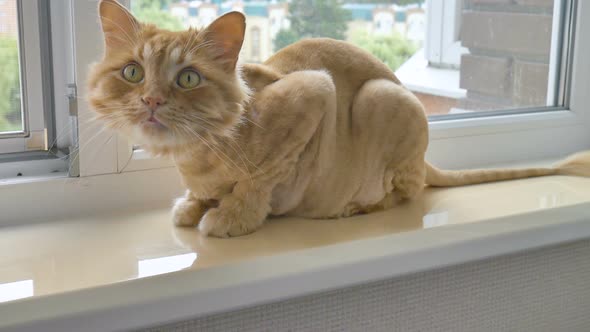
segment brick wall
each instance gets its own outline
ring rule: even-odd
[[[461,101],[459,107],[478,110],[521,107],[542,106],[546,105],[551,39],[553,0],[463,0],[461,35],[462,45],[469,49],[469,54],[462,55],[460,87],[467,90],[467,98]]]

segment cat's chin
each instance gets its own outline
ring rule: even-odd
[[[148,137],[152,137],[158,139],[171,136],[169,129],[159,122],[145,121],[140,124],[139,129],[142,135]]]
[[[132,142],[138,142],[142,145],[148,145],[165,146],[174,145],[175,141],[174,136],[171,130],[162,125],[158,123],[154,123],[146,121],[138,125],[133,126],[133,129],[123,134],[128,137]]]

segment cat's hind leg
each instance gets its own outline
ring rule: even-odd
[[[382,199],[378,203],[368,204],[361,212],[367,212],[390,208],[400,200],[413,198],[423,189],[426,175],[424,157],[428,142],[428,122],[422,105],[419,101],[410,91],[396,83],[388,80],[372,80],[364,84],[356,95],[353,105],[352,134],[359,147],[360,154],[365,161],[365,169],[381,170],[381,181],[372,183],[381,183],[382,187],[363,191],[367,193],[378,192],[382,193]],[[362,198],[356,200],[362,202]]]

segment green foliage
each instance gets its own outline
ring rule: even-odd
[[[296,32],[291,29],[287,29],[289,30],[283,30],[279,31],[275,38],[274,42],[275,50],[279,50],[287,46],[296,42],[300,39]]]
[[[373,54],[387,65],[394,71],[396,70],[414,54],[417,50],[417,46],[413,43],[397,33],[389,35],[377,36],[370,35],[364,31],[354,31],[351,42]]]
[[[152,9],[154,8],[159,9],[163,9],[167,8],[170,4],[174,2],[175,1],[169,0],[132,0],[132,11],[135,13],[136,10],[148,9]]]
[[[343,8],[341,0],[293,0],[289,6],[291,27],[288,31],[281,31],[275,40],[275,49],[278,50],[296,41],[304,38],[321,37],[325,37],[344,40],[347,28],[347,23],[351,18],[350,12]]]
[[[342,8],[342,3],[338,0],[297,0],[292,2],[289,8],[290,12],[291,29],[297,33],[300,37],[327,37],[337,39],[344,39],[347,28],[347,23],[351,18],[350,12]]]
[[[348,3],[354,3],[375,4],[395,4],[399,5],[418,4],[422,4],[426,1],[422,0],[346,0],[343,2]]]
[[[185,29],[183,23],[176,17],[175,17],[165,10],[172,2],[171,0],[132,0],[132,13],[139,21],[147,23],[152,23],[156,25],[160,28],[172,31],[177,31]]]
[[[7,131],[17,131],[22,130],[22,118],[20,98],[19,58],[18,51],[18,46],[16,38],[0,37],[0,132]]]

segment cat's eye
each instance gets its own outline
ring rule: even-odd
[[[177,84],[182,88],[187,89],[192,89],[198,86],[201,82],[201,78],[200,74],[195,71],[191,69],[186,69],[182,71],[181,71],[179,75],[177,80]]]
[[[125,66],[122,72],[123,77],[128,81],[132,83],[138,83],[142,81],[144,77],[144,72],[142,67],[137,64],[132,63]]]

